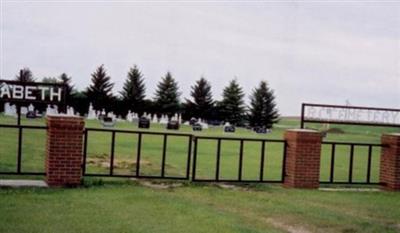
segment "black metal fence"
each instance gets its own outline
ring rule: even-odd
[[[322,146],[330,147],[329,174],[328,180],[321,180],[321,184],[380,184],[377,180],[372,182],[371,173],[373,167],[372,164],[373,159],[377,162],[379,162],[380,154],[381,144],[361,143],[330,142],[322,142]],[[337,170],[338,169],[336,165],[339,156],[341,156],[341,164],[339,164],[342,169],[344,169],[345,164],[343,161],[348,159],[348,165],[347,172],[345,172],[347,176],[341,179],[335,178],[335,166]],[[355,153],[356,149],[365,149],[368,151],[365,153],[358,153],[358,156],[366,162],[359,161],[357,165],[359,173],[363,173],[361,180],[359,175],[356,180],[354,176],[355,166]],[[377,153],[372,153],[376,147],[380,150]],[[341,153],[338,153],[337,147],[342,147]],[[321,167],[324,167],[323,164],[321,164]],[[348,152],[344,150],[347,148]],[[378,168],[380,166],[374,166]]]
[[[84,134],[83,163],[83,175],[88,176],[102,176],[125,177],[146,178],[169,179],[173,179],[188,180],[190,176],[190,167],[192,139],[192,134],[171,133],[136,131],[92,128],[86,128]],[[100,132],[109,134],[111,137],[110,151],[108,171],[107,173],[93,172],[87,172],[88,162],[87,164],[88,157],[88,142],[90,141],[89,132]],[[134,170],[126,174],[117,174],[114,172],[115,166],[115,155],[116,135],[118,134],[129,134],[137,136],[136,145],[136,151],[131,151],[135,156]],[[141,173],[142,154],[143,152],[143,135],[152,135],[161,136],[163,140],[163,145],[161,153],[161,163],[158,170],[159,174],[155,175],[147,175]],[[166,175],[166,162],[168,155],[167,151],[168,141],[169,137],[178,137],[185,138],[187,141],[186,162],[184,174],[172,175]],[[131,159],[133,159],[133,155]]]
[[[285,166],[286,150],[287,145],[285,140],[261,139],[240,138],[220,137],[195,137],[194,140],[193,163],[192,170],[192,181],[217,182],[254,182],[275,183],[279,183],[283,182]],[[236,177],[228,179],[221,178],[221,147],[222,141],[235,141],[240,143],[239,149],[237,154],[238,168],[237,172]],[[202,157],[199,154],[198,145],[200,140],[217,141],[214,164],[215,168],[215,172],[211,178],[203,178],[198,176],[198,171],[199,157]],[[265,168],[268,157],[266,150],[267,145],[274,144],[279,144],[282,148],[282,158],[281,163],[277,169],[274,170],[279,172],[279,177],[275,177],[275,179],[265,179]],[[243,166],[246,156],[251,156],[247,158],[253,160],[259,160],[258,167],[254,167],[250,168],[258,170],[258,175],[256,179],[253,178],[249,179],[244,179],[243,174]],[[245,155],[244,151],[244,147],[246,142],[255,142],[260,143],[260,149],[259,154]]]
[[[86,128],[84,132],[83,162],[82,167],[84,176],[101,176],[167,179],[190,180],[202,182],[241,182],[282,183],[284,179],[285,164],[287,145],[285,140],[250,138],[196,136],[189,134],[166,132],[156,132],[90,128]],[[321,184],[378,184],[380,151],[383,145],[370,143],[322,142],[321,171]],[[25,159],[31,156],[31,151],[24,151],[30,155],[23,154],[25,140],[24,135],[28,131],[37,131],[46,132],[47,126],[8,125],[0,124],[0,130],[6,129],[14,129],[11,138],[15,136],[16,145],[12,139],[12,145],[7,145],[1,142],[1,146],[10,148],[15,146],[14,150],[0,150],[0,175],[45,175],[44,169],[32,169],[29,165],[25,170],[23,164]],[[91,149],[101,146],[96,143],[96,137],[89,137],[93,133],[100,133],[110,136],[109,153],[105,158],[107,165],[102,171],[96,170],[96,166],[91,166],[90,161],[89,144],[92,139],[94,144]],[[131,141],[124,139],[129,145],[135,144],[135,150],[130,151],[129,160],[133,160],[128,171],[122,174],[117,172],[116,159],[117,138],[119,134],[126,135],[134,135],[135,139]],[[150,154],[158,161],[153,164],[160,164],[151,167],[153,174],[146,174],[143,170],[143,156],[148,156],[149,148],[161,146],[158,158],[155,151]],[[167,173],[168,167],[168,157],[178,156],[182,164],[178,171],[171,175]],[[222,166],[222,159],[229,157],[230,163],[228,167],[231,173],[229,179],[224,176],[223,171],[227,166]],[[180,154],[176,156],[176,151],[168,151],[168,147],[175,148],[178,141],[173,138],[180,138],[179,145],[181,147]],[[152,142],[152,137],[146,141],[146,136],[158,136],[162,143]],[[44,152],[39,156],[42,161],[36,163],[35,167],[44,166]],[[5,151],[14,151],[15,148],[15,159],[11,159],[12,155],[3,155]],[[246,153],[245,147],[248,143],[252,147],[251,153]],[[243,175],[250,170],[253,175],[250,179]],[[235,142],[223,147],[223,142]],[[205,141],[209,141],[204,146],[198,146]],[[246,161],[251,161],[250,166],[245,166]],[[9,161],[4,165],[4,157]],[[229,166],[233,165],[233,160],[237,169]],[[268,153],[270,147],[276,148]],[[237,151],[232,145],[238,145]],[[268,167],[268,164],[273,164],[273,167]],[[229,151],[228,155],[222,152]],[[143,149],[145,143],[148,147]],[[14,162],[10,165],[10,160]]]
[[[24,133],[28,130],[35,130],[46,131],[48,127],[44,126],[38,126],[18,125],[14,125],[0,124],[0,130],[9,129],[15,129],[17,132],[16,136],[17,138],[17,143],[12,145],[1,145],[5,147],[0,152],[0,165],[1,163],[1,158],[8,159],[8,156],[13,156],[8,154],[1,154],[3,153],[7,153],[12,147],[16,147],[15,161],[15,165],[14,169],[9,169],[9,167],[6,169],[2,167],[0,171],[0,175],[45,175],[44,169],[42,171],[38,171],[35,169],[32,170],[28,169],[26,170],[22,168],[23,158],[23,151]],[[44,167],[44,153],[41,157]],[[11,137],[11,134],[6,136]],[[31,154],[28,156],[32,156],[32,152]]]

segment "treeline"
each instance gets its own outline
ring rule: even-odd
[[[64,73],[57,78],[53,77],[45,77],[40,81],[50,83],[60,82],[67,86],[67,102],[68,106],[72,106],[80,115],[86,115],[91,102],[95,110],[110,112],[123,117],[130,111],[135,112],[141,115],[145,112],[160,116],[164,114],[170,117],[177,113],[182,114],[183,120],[188,120],[193,117],[202,119],[211,123],[219,121],[228,122],[235,125],[249,125],[255,127],[259,127],[263,126],[269,128],[278,121],[279,116],[275,100],[274,92],[268,85],[266,81],[262,81],[251,93],[249,106],[245,106],[245,94],[236,79],[231,80],[227,86],[223,89],[222,100],[218,101],[213,99],[211,83],[203,77],[198,80],[191,87],[190,98],[181,100],[181,93],[177,82],[173,77],[171,73],[167,72],[160,80],[155,91],[153,99],[146,97],[146,88],[144,76],[136,65],[130,68],[122,89],[117,95],[113,91],[114,85],[103,64],[91,74],[91,84],[85,89],[80,91],[73,86],[71,77]],[[29,68],[24,68],[16,75],[16,80],[23,82],[32,82],[36,81],[32,73]]]

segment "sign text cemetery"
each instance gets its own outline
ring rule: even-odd
[[[352,106],[333,105],[311,104],[306,104],[302,104],[301,121],[301,127],[304,128],[304,122],[343,124],[366,125],[375,126],[379,126],[400,127],[400,109],[377,108]]]

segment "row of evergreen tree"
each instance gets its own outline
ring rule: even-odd
[[[245,95],[242,88],[238,83],[236,79],[231,80],[229,84],[223,89],[222,100],[218,101],[213,99],[211,84],[202,76],[191,88],[190,99],[185,99],[182,103],[180,100],[181,93],[179,89],[177,81],[173,78],[169,71],[163,76],[157,86],[153,100],[146,97],[146,89],[144,76],[136,65],[129,69],[126,80],[121,91],[116,96],[113,92],[113,85],[104,65],[100,65],[91,75],[91,83],[85,90],[81,91],[77,90],[72,84],[71,77],[64,73],[57,78],[43,78],[42,82],[46,82],[50,83],[59,82],[66,84],[68,86],[67,93],[67,104],[83,115],[87,113],[89,103],[92,103],[95,110],[100,110],[105,109],[107,113],[113,111],[116,115],[125,116],[129,110],[141,114],[145,112],[159,115],[164,114],[171,116],[177,113],[181,113],[184,120],[187,120],[193,117],[197,118],[201,118],[208,121],[222,121],[229,122],[236,125],[243,125],[247,122],[252,126],[257,127],[264,126],[270,129],[278,120],[279,116],[276,104],[273,90],[269,88],[267,82],[263,81],[253,90],[250,96],[250,105],[246,106],[244,101]],[[23,82],[33,82],[35,80],[29,68],[23,68],[16,77],[16,80]]]

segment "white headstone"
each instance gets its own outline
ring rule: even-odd
[[[160,120],[160,124],[167,124],[168,122],[168,117],[166,115],[162,115],[161,119]]]
[[[34,107],[33,104],[30,104],[28,107],[28,111],[34,111]]]
[[[126,115],[126,119],[128,122],[132,122],[133,120],[133,115],[131,111],[129,109],[127,116]]]
[[[13,116],[13,117],[17,116],[16,108],[15,105],[12,105],[12,107],[9,103],[5,103],[4,106],[4,114],[7,116]]]
[[[28,108],[26,107],[21,107],[21,114],[23,115],[27,114],[28,110]]]
[[[152,123],[158,123],[157,115],[155,114],[154,114],[152,119]]]
[[[94,111],[92,103],[90,103],[88,113],[87,119],[94,120],[92,119],[97,119],[96,112]]]
[[[68,107],[67,110],[67,115],[72,116],[74,116],[75,113],[73,107]]]

